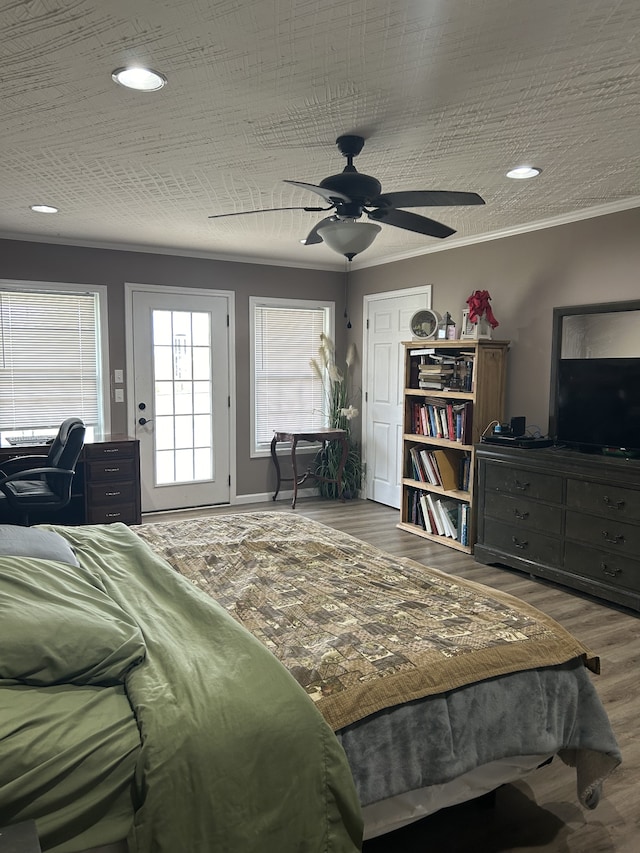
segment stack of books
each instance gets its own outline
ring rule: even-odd
[[[430,348],[423,350],[411,350],[412,362],[411,385],[420,389],[473,391],[474,358],[475,353],[471,351],[462,351],[458,353],[453,353],[443,349]]]
[[[441,362],[422,364],[418,365],[418,387],[421,389],[441,390],[449,386],[450,382],[454,375],[454,365]]]

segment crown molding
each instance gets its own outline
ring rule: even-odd
[[[453,237],[434,245],[396,254],[385,258],[370,261],[356,258],[350,265],[349,269],[358,270],[384,265],[431,254],[559,226],[640,207],[640,196],[621,201],[605,204],[483,234],[464,237]],[[141,244],[126,244],[89,240],[78,240],[64,237],[14,233],[0,233],[0,240],[12,240],[128,252],[165,255],[264,266],[270,266],[338,272],[345,272],[343,259],[319,263],[303,263],[290,260],[221,254],[217,253]]]
[[[601,205],[548,218],[479,235],[475,235],[467,237],[449,238],[444,242],[426,248],[395,255],[383,260],[376,260],[369,262],[365,260],[353,265],[353,269],[363,269],[439,252],[522,234],[559,226],[640,207],[640,197],[635,197],[622,201]]]

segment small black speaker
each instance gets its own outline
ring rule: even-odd
[[[523,415],[519,417],[512,417],[510,423],[511,430],[511,434],[515,437],[524,436],[526,429],[526,419]]]

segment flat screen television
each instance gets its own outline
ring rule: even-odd
[[[561,358],[558,363],[556,392],[555,435],[557,443],[588,452],[601,452],[606,449],[640,452],[640,358]]]

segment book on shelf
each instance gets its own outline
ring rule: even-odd
[[[461,514],[463,505],[461,502],[451,499],[443,498],[439,500],[439,507],[442,513],[446,523],[449,527],[451,538],[459,540],[459,531],[461,527]]]
[[[472,401],[467,401],[453,405],[453,410],[455,414],[455,428],[456,440],[464,444],[470,444],[472,435],[472,419],[473,405]]]
[[[418,367],[418,371],[419,375],[428,374],[439,374],[448,375],[454,372],[454,365],[446,365],[440,362],[420,364]]]
[[[463,491],[469,491],[471,466],[471,456],[465,453],[459,460],[459,489]]]
[[[431,517],[435,525],[435,529],[434,532],[442,536],[446,536],[446,534],[443,520],[437,505],[437,501],[431,493],[427,493],[426,496],[428,508],[431,514]]]
[[[468,519],[469,521],[470,508],[468,504],[463,504],[461,511],[461,520],[459,541],[463,546],[468,546],[469,542]]]
[[[423,465],[420,454],[420,447],[415,446],[409,449],[413,472],[413,479],[422,482],[428,482],[428,480]]]
[[[425,449],[420,450],[420,457],[422,461],[425,472],[427,476],[427,481],[433,485],[442,485],[437,468],[434,464],[431,453]]]
[[[431,450],[432,457],[434,457],[440,479],[440,485],[447,490],[454,490],[459,489],[461,485],[460,474],[460,462],[459,458],[460,451],[456,451],[446,448]]]
[[[425,493],[422,493],[419,498],[419,501],[421,509],[424,529],[429,533],[433,533],[433,530]]]
[[[459,374],[461,385],[461,390],[468,392],[472,392],[474,388],[475,360],[475,352],[461,354],[461,363],[459,367]]]
[[[441,522],[444,536],[455,539],[456,537],[455,530],[452,526],[446,510],[444,508],[442,500],[436,500],[434,503]]]

